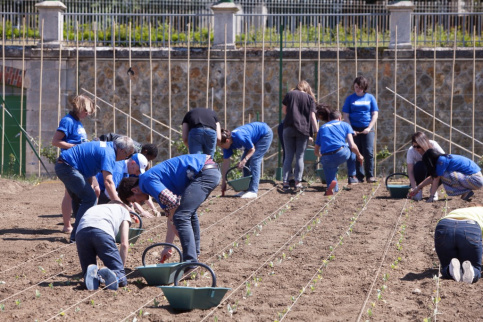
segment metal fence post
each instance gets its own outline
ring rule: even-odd
[[[390,13],[390,41],[389,48],[394,49],[396,46],[396,38],[397,40],[397,48],[401,49],[408,48],[412,48],[411,37],[411,15],[413,12],[415,7],[412,1],[395,1],[387,6],[387,8]],[[397,38],[396,35],[396,29],[397,31]]]
[[[63,13],[67,8],[62,2],[58,1],[45,1],[35,5],[35,6],[39,12],[39,22],[44,21],[43,31],[42,31],[44,39],[44,46],[51,47],[59,47],[61,42],[63,41]]]
[[[211,9],[214,14],[214,27],[213,25],[214,36],[213,47],[225,47],[225,24],[226,26],[226,47],[229,49],[235,49],[235,15],[240,9],[231,1],[224,0],[212,6]]]

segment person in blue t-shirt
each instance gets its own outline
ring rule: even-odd
[[[118,188],[118,195],[125,204],[136,202],[142,205],[151,195],[166,212],[168,217],[166,239],[166,243],[172,243],[176,234],[179,237],[183,253],[183,262],[197,262],[200,251],[200,230],[197,210],[200,205],[219,184],[221,175],[218,166],[209,155],[201,154],[189,154],[172,158],[162,162],[147,171],[138,178],[132,177],[124,178]],[[169,257],[171,253],[169,247],[163,250],[160,258]]]
[[[411,190],[407,197],[411,198],[415,195],[427,185],[432,184],[430,196],[426,202],[432,202],[440,181],[442,182],[448,196],[454,196],[461,195],[461,199],[468,201],[474,195],[473,191],[483,188],[483,178],[480,167],[473,161],[463,156],[452,154],[442,154],[434,149],[428,149],[423,156],[423,161],[430,176],[427,178],[415,188]]]
[[[358,182],[355,178],[356,173],[355,164],[357,159],[361,163],[364,159],[353,140],[353,134],[354,132],[349,124],[341,121],[341,113],[337,110],[332,110],[328,105],[319,105],[317,108],[317,117],[323,121],[327,122],[320,127],[316,139],[314,152],[317,157],[320,157],[320,163],[322,164],[324,173],[328,186],[325,195],[332,195],[334,191],[338,191],[337,179],[336,178],[338,167],[345,162],[347,163],[348,175],[350,184]]]
[[[375,136],[374,129],[378,116],[378,107],[374,96],[366,92],[368,88],[368,80],[363,76],[358,76],[353,83],[355,93],[347,97],[343,106],[343,119],[352,126],[354,133],[354,141],[364,157],[364,171],[361,164],[356,164],[356,175],[359,181],[363,182],[365,176],[368,183],[376,182],[374,175],[374,156],[373,152]]]
[[[97,197],[91,185],[93,178],[98,172],[102,171],[104,175],[104,185],[112,200],[120,200],[116,192],[116,188],[111,176],[115,167],[115,162],[130,158],[134,150],[132,138],[126,137],[121,137],[112,142],[94,141],[75,146],[68,150],[62,151],[58,160],[55,166],[55,171],[57,176],[64,184],[68,192],[72,199],[72,206],[75,217],[75,223],[70,238],[71,243],[75,241],[76,228],[84,213],[91,207],[96,204]]]
[[[61,149],[62,150],[66,150],[74,146],[88,141],[86,132],[81,121],[93,113],[95,109],[93,101],[89,98],[83,95],[77,95],[72,101],[72,110],[65,116],[61,120],[52,140],[52,145]],[[65,233],[71,233],[72,227],[70,220],[72,212],[72,201],[66,189],[65,191],[61,206],[64,226],[62,231]]]
[[[262,122],[253,122],[237,128],[231,132],[222,128],[222,137],[220,145],[223,149],[222,178],[222,195],[226,190],[226,177],[230,164],[230,159],[233,154],[233,150],[237,149],[244,148],[241,161],[238,164],[238,168],[243,170],[245,176],[249,175],[248,171],[243,167],[248,167],[253,175],[247,191],[237,194],[238,197],[249,199],[257,198],[259,183],[261,175],[261,166],[263,157],[270,147],[273,137],[273,132],[267,124]]]

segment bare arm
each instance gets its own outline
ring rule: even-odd
[[[358,161],[361,162],[364,160],[364,157],[363,157],[358,149],[357,145],[354,143],[352,134],[348,134],[347,137],[347,141],[348,139],[349,146],[352,152],[355,153]]]
[[[217,121],[216,126],[217,142],[221,142],[221,127],[219,121],[218,123]]]
[[[321,157],[320,150],[320,146],[316,144],[315,143],[314,149],[314,153],[316,157]]]
[[[362,131],[363,134],[366,134],[370,132],[376,123],[378,118],[378,112],[376,111],[371,113],[371,121],[367,128]]]
[[[120,227],[121,238],[120,255],[124,266],[126,263],[129,245],[129,222],[125,220],[123,220]]]
[[[52,145],[59,148],[64,149],[69,149],[74,146],[76,145],[74,144],[68,143],[64,141],[63,140],[65,136],[65,133],[60,131],[56,131],[53,137],[52,141]]]
[[[111,200],[114,200],[121,201],[117,194],[116,187],[113,181],[111,172],[106,171],[102,171],[104,179],[105,190],[106,190]]]
[[[183,123],[182,126],[182,139],[186,147],[189,149],[188,142],[189,127],[188,123]]]
[[[317,120],[316,115],[313,111],[310,116],[312,124],[314,131],[315,132],[317,132],[318,128],[318,124]],[[311,134],[313,134],[312,132]]]
[[[247,162],[250,158],[255,152],[256,150],[254,146],[252,149],[248,150],[248,151],[244,159],[241,160],[238,165],[238,168],[241,169],[245,166]]]
[[[410,182],[410,184],[411,188],[415,188],[417,184],[414,176],[414,164],[410,164],[408,163],[407,165],[408,175]]]

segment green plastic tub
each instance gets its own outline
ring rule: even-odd
[[[232,171],[232,170],[239,169],[236,167],[231,167],[227,172],[225,176],[225,179],[230,186],[237,192],[244,191],[248,190],[252,177],[252,175],[251,175],[237,179],[232,180],[228,181],[227,176],[228,178],[228,173]],[[246,169],[251,172],[249,168],[247,167],[243,167]]]
[[[139,271],[146,281],[148,285],[153,286],[166,285],[174,283],[175,272],[176,273],[178,269],[183,263],[179,262],[169,263],[158,263],[146,265],[146,255],[148,252],[150,250],[157,247],[164,248],[165,246],[169,246],[175,248],[179,255],[181,262],[182,256],[181,250],[176,246],[172,244],[168,243],[158,243],[151,245],[145,249],[142,256],[142,260],[143,266],[135,267]]]
[[[137,228],[129,228],[129,243],[135,244],[137,241],[140,235],[144,230],[143,228],[142,230],[142,220],[140,216],[136,213],[134,212],[130,212],[130,213],[132,216],[136,216],[139,220],[139,227]],[[120,232],[118,232],[118,234],[116,236],[116,243],[120,243],[121,239]]]
[[[200,309],[205,310],[213,307],[219,305],[224,296],[231,288],[216,287],[216,276],[210,267],[201,263],[183,263],[178,269],[175,275],[175,282],[174,286],[159,286],[162,290],[170,305],[174,309],[182,311],[187,311],[195,309]],[[178,277],[182,270],[189,266],[201,266],[207,269],[211,273],[213,281],[211,287],[202,287],[198,288],[192,287],[186,287],[178,286]]]
[[[386,187],[386,188],[390,193],[391,198],[396,198],[400,199],[403,198],[407,198],[408,193],[410,189],[410,185],[403,182],[400,182],[401,180],[392,183],[388,181],[390,178],[398,176],[404,177],[408,178],[407,179],[403,181],[408,181],[409,176],[405,173],[393,173],[387,177],[385,181]]]

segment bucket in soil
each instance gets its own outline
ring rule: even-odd
[[[227,172],[225,176],[225,178],[228,184],[237,192],[244,191],[248,190],[252,177],[250,169],[247,167],[243,167],[246,169],[250,172],[250,175],[245,177],[240,178],[231,180],[228,180],[228,174],[232,171],[238,169],[238,167],[231,167]]]
[[[178,269],[175,275],[175,279],[174,286],[159,286],[163,291],[164,295],[167,299],[171,307],[174,309],[182,311],[187,311],[195,309],[209,309],[220,304],[221,301],[226,293],[231,288],[216,287],[216,277],[212,269],[208,266],[202,263],[183,263]],[[211,273],[212,279],[212,287],[190,287],[178,286],[178,277],[182,276],[181,271],[188,267],[192,267],[193,266],[200,266],[205,268]]]
[[[146,265],[146,256],[150,251],[155,250],[159,247],[159,255],[164,247],[171,247],[175,248],[179,255],[180,262],[182,258],[182,254],[180,249],[174,245],[169,243],[158,243],[151,245],[145,249],[142,256],[142,260],[143,266],[135,267],[139,271],[146,281],[148,285],[152,286],[167,285],[174,283],[175,272],[176,273],[178,269],[183,263],[181,262],[159,263],[159,256],[158,259],[158,263],[150,264]],[[185,271],[183,269],[182,273]]]
[[[324,171],[321,167],[320,169],[316,169],[317,176],[320,178],[322,184],[326,184],[325,175]]]
[[[142,220],[140,216],[136,213],[134,212],[130,212],[131,216],[133,219],[133,224],[135,220],[134,218],[136,218],[139,223],[139,227],[137,228],[129,228],[129,233],[128,240],[129,238],[129,243],[135,244],[138,239],[140,235],[144,230],[143,228],[142,230]],[[121,239],[120,232],[116,235],[116,243],[120,243]]]
[[[386,177],[385,185],[387,189],[390,193],[391,198],[407,198],[408,193],[410,189],[409,176],[405,173],[394,173]]]

